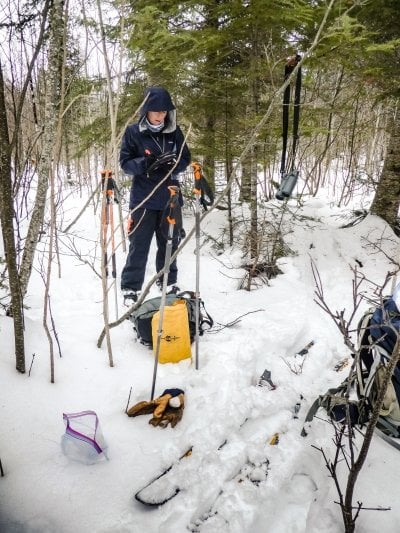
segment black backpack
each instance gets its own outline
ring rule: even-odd
[[[131,320],[138,339],[141,343],[152,348],[152,317],[159,309],[161,301],[161,296],[147,300],[137,309],[131,314],[130,319]],[[188,313],[190,339],[193,343],[196,332],[196,300],[194,292],[187,291],[176,294],[167,294],[165,305],[170,305],[177,300],[185,300]],[[213,324],[213,320],[205,308],[203,300],[199,298],[199,335],[203,335],[205,330],[212,328]]]
[[[389,297],[384,299],[381,306],[367,310],[358,325],[357,332],[358,351],[354,366],[354,371],[338,387],[330,389],[323,395],[316,399],[309,411],[305,421],[310,423],[320,406],[324,408],[332,420],[339,422],[346,422],[346,405],[349,405],[350,425],[362,425],[367,423],[371,412],[376,402],[377,398],[387,366],[390,361],[400,333],[400,314],[393,299]],[[400,362],[395,368],[388,386],[378,420],[377,427],[387,435],[398,438],[400,434]],[[353,393],[348,397],[348,390]]]
[[[358,326],[359,358],[356,365],[357,377],[357,390],[359,399],[365,402],[370,410],[374,406],[387,366],[390,361],[400,333],[400,314],[393,298],[385,298],[381,306],[367,311]],[[395,367],[381,408],[378,426],[390,426],[390,433],[398,433],[400,428],[400,362]]]

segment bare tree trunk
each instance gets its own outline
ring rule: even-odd
[[[249,155],[250,157],[250,196],[249,200],[250,206],[250,241],[249,246],[250,258],[250,262],[253,266],[249,273],[248,284],[248,290],[251,290],[252,269],[254,271],[258,263],[260,247],[259,238],[260,240],[258,221],[258,145],[256,142],[251,148]],[[252,66],[251,70],[254,77],[251,81],[250,89],[250,93],[252,97],[250,113],[251,116],[257,116],[259,111],[260,92],[260,68],[261,58],[259,29],[256,23],[252,31]]]
[[[252,154],[250,150],[246,155],[242,162],[241,175],[241,180],[239,200],[242,202],[250,202],[251,198],[251,174],[252,160],[251,162]]]
[[[0,215],[6,260],[9,278],[9,283],[11,295],[11,306],[14,325],[16,368],[19,372],[24,373],[25,369],[24,330],[23,309],[23,301],[18,271],[13,222],[14,218],[13,197],[13,192],[11,172],[11,148],[9,139],[3,77],[2,66],[0,62],[0,123],[2,126],[0,129]]]
[[[250,261],[253,261],[256,265],[259,255],[259,243],[258,220],[258,212],[257,189],[258,182],[257,167],[257,148],[256,145],[252,147],[252,155],[250,176],[251,182],[250,216],[251,217],[250,224]]]
[[[14,131],[11,136],[7,118],[3,73],[0,62],[0,122],[1,126],[0,131],[0,217],[8,272],[11,297],[11,313],[13,317],[14,325],[16,368],[21,373],[25,373],[24,325],[23,308],[23,290],[18,270],[17,255],[13,221],[14,217],[14,192],[11,168],[11,160],[12,152],[17,146],[20,133],[23,106],[28,86],[31,80],[31,75],[34,64],[43,42],[45,26],[50,0],[47,0],[43,6],[42,17],[39,35],[28,70],[27,75],[20,94],[19,102],[15,109],[14,120]]]
[[[45,280],[44,309],[43,307],[43,326],[49,343],[50,357],[50,378],[51,384],[55,382],[54,350],[54,343],[48,323],[48,319],[50,302],[50,287],[52,266],[54,249],[54,240],[56,219],[54,196],[54,175],[51,175],[51,181],[50,190],[51,188],[50,199],[51,213],[50,228],[48,257],[47,272]]]
[[[209,109],[205,112],[209,114],[206,118],[206,126],[205,130],[207,138],[207,149],[208,153],[205,154],[203,164],[207,177],[212,187],[215,187],[215,128],[216,122],[215,113],[213,109]]]
[[[352,196],[352,192],[354,184],[354,175],[356,156],[355,146],[356,130],[358,125],[357,121],[359,113],[359,96],[357,96],[354,103],[354,116],[352,124],[350,137],[349,142],[349,158],[346,178],[342,190],[341,196],[338,203],[339,207],[342,205],[342,201],[346,206],[347,205]]]
[[[50,85],[51,89],[50,94],[57,95],[57,106],[52,109],[56,114],[53,118],[54,138],[52,150],[49,154],[51,157],[48,163],[49,175],[50,196],[49,201],[50,205],[49,244],[44,300],[43,317],[43,326],[49,343],[50,357],[50,379],[51,383],[55,383],[54,347],[54,343],[51,328],[53,324],[51,319],[51,324],[49,327],[50,303],[50,293],[51,277],[54,253],[57,249],[56,236],[56,206],[55,175],[58,162],[61,154],[62,138],[62,119],[64,108],[65,86],[65,56],[67,36],[66,30],[69,4],[69,0],[62,0],[57,6],[57,11],[50,13],[50,20],[51,32],[49,56],[49,69],[54,75],[50,80]],[[51,46],[52,43],[58,43],[59,47],[56,52]]]
[[[336,101],[342,89],[342,85],[344,74],[344,68],[342,67],[338,74],[334,92],[332,100],[330,104],[331,110],[329,113],[328,118],[327,131],[323,151],[318,157],[314,168],[310,171],[313,175],[315,167],[318,168],[317,179],[313,193],[314,197],[316,195],[321,185],[324,186],[326,173],[330,163],[329,156],[329,150],[335,138],[333,125],[334,121],[334,113],[333,111],[335,107]],[[324,170],[321,168],[324,167]]]
[[[391,135],[380,180],[370,209],[371,213],[380,217],[386,221],[392,228],[396,227],[400,202],[400,111],[396,109],[393,119],[391,130]]]
[[[22,295],[26,294],[32,268],[35,252],[44,218],[49,179],[54,153],[54,140],[56,133],[60,100],[60,84],[61,68],[63,60],[64,28],[64,0],[54,0],[50,10],[49,19],[50,24],[48,82],[49,89],[46,95],[42,140],[43,144],[42,155],[37,165],[38,181],[36,197],[26,239],[20,270],[21,289]]]
[[[99,17],[102,48],[107,82],[108,104],[110,117],[111,135],[111,166],[114,171],[114,178],[119,189],[118,168],[119,168],[118,151],[117,122],[120,99],[122,68],[122,53],[120,49],[119,57],[119,66],[117,76],[117,86],[114,97],[112,82],[112,76],[107,52],[106,39],[102,15],[101,1],[97,0],[98,13]],[[125,230],[123,220],[122,206],[118,202],[119,225],[121,236],[122,250],[126,252],[126,241]],[[121,41],[124,30],[123,26],[125,18],[121,16]]]

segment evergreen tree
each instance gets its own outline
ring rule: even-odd
[[[399,5],[396,0],[376,0],[373,2],[369,2],[364,8],[360,9],[359,18],[371,32],[371,42],[367,48],[368,56],[368,62],[365,69],[365,73],[368,77],[369,81],[380,89],[380,99],[388,101],[390,111],[389,130],[389,142],[384,164],[374,199],[371,206],[371,213],[380,216],[400,235],[400,229],[398,221],[398,216],[400,204],[400,113],[399,109],[400,99],[400,32]]]

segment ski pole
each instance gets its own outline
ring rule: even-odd
[[[193,169],[195,182],[193,191],[195,195],[195,229],[196,251],[196,274],[195,297],[195,368],[199,369],[199,334],[200,312],[200,291],[199,287],[200,277],[200,212],[201,184],[202,173],[200,164],[194,161],[191,165]]]
[[[101,171],[102,189],[103,194],[102,213],[102,247],[104,266],[104,272],[106,279],[108,276],[108,264],[107,243],[108,223],[109,225],[108,217],[109,213],[108,212],[107,187],[109,176],[110,171],[106,170]]]
[[[170,262],[171,258],[174,232],[176,221],[176,213],[179,206],[179,188],[176,186],[168,186],[170,197],[168,203],[168,214],[166,218],[169,224],[165,256],[162,292],[159,311],[159,319],[157,331],[156,345],[154,365],[152,386],[151,395],[151,402],[154,398],[157,371],[161,342],[162,331],[163,325],[164,311],[166,300],[166,296],[168,279],[168,275],[170,268]]]
[[[114,194],[115,183],[112,174],[112,170],[101,170],[103,194],[103,211],[102,215],[103,231],[103,238],[104,270],[105,277],[108,278],[109,273],[109,269],[108,246],[111,241],[111,271],[114,282],[115,303],[116,315],[118,318],[118,302],[116,278],[116,266],[115,243],[115,235],[114,220],[113,205],[115,201]],[[110,240],[108,237],[108,232],[110,229]]]
[[[118,304],[117,281],[116,259],[115,248],[115,238],[114,215],[114,204],[115,200],[114,191],[114,187],[115,183],[113,178],[108,178],[111,179],[110,189],[107,192],[109,214],[111,241],[111,272],[113,280],[114,285],[114,289],[115,307],[116,317],[118,317]]]

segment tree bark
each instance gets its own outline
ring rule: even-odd
[[[64,27],[64,0],[54,0],[50,10],[49,19],[50,28],[49,49],[49,62],[48,71],[49,89],[46,96],[42,141],[43,145],[42,154],[37,166],[38,180],[36,197],[25,243],[20,271],[21,289],[22,295],[26,294],[32,268],[35,252],[41,229],[43,225],[50,173],[52,169],[52,162],[54,155],[54,139],[56,135],[60,100],[61,68],[63,61]]]
[[[383,219],[394,229],[396,228],[400,203],[400,112],[397,108],[394,116],[390,134],[391,134],[381,176],[378,185],[370,210],[371,214],[377,215]]]
[[[23,307],[23,301],[18,270],[13,221],[14,217],[13,198],[13,192],[11,170],[11,150],[5,99],[4,82],[1,61],[0,64],[0,123],[2,126],[0,129],[0,216],[9,280],[9,284],[11,296],[11,312],[14,323],[15,355],[16,359],[16,368],[19,372],[24,373],[25,368],[24,330]]]

